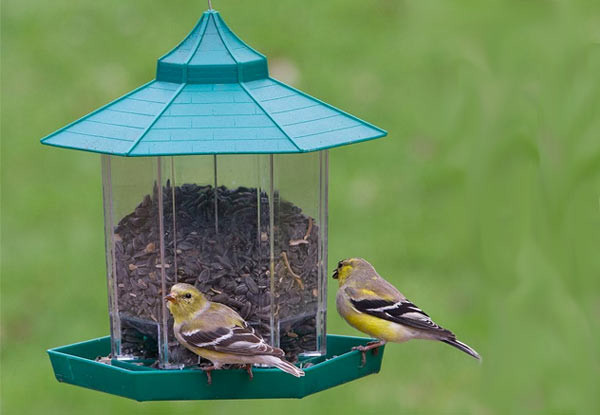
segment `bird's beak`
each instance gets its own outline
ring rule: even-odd
[[[176,297],[171,293],[166,296],[163,298],[167,301],[174,303],[178,302],[177,301]]]
[[[338,268],[336,268],[333,273],[332,278],[334,279],[338,279]]]

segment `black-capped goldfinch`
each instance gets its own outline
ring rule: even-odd
[[[211,361],[213,366],[205,369],[210,384],[211,380],[210,371],[214,369],[220,369],[223,364],[236,364],[245,365],[252,379],[252,364],[258,364],[276,367],[297,377],[303,376],[305,372],[283,359],[284,355],[283,350],[269,346],[242,318],[239,314],[225,305],[209,301],[205,296],[192,285],[180,283],[172,286],[170,293],[165,298],[168,302],[168,307],[174,318],[174,334],[178,341],[185,347],[196,354]]]
[[[353,327],[379,340],[356,348],[363,353],[362,357],[364,366],[365,360],[365,352],[371,349],[375,350],[387,342],[401,343],[412,339],[420,339],[437,340],[453,346],[479,360],[479,354],[469,346],[457,340],[455,335],[450,331],[439,326],[424,312],[410,301],[393,286],[379,275],[371,264],[361,258],[351,258],[339,262],[333,276],[340,283],[336,298],[336,304],[339,314]]]

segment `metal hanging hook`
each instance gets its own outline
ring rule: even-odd
[[[208,6],[209,10],[213,10],[212,3],[212,1],[210,0],[208,0]]]

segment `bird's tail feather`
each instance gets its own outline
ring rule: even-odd
[[[473,349],[466,344],[459,341],[455,338],[449,338],[447,339],[441,339],[441,341],[454,347],[462,351],[479,360],[481,360],[481,358],[479,354]]]
[[[305,372],[301,369],[286,361],[277,357],[273,356],[268,356],[265,360],[266,364],[276,367],[287,373],[288,373],[297,377],[301,377],[305,375]]]

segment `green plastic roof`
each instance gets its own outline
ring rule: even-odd
[[[289,153],[315,151],[385,136],[385,131],[269,77],[266,58],[246,45],[229,29],[215,10],[205,12],[190,34],[173,50],[158,60],[156,79],[53,133],[41,140],[43,144],[67,148],[124,156],[266,153]]]

